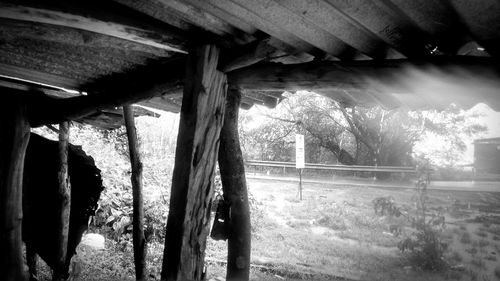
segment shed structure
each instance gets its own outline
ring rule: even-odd
[[[231,108],[225,119],[225,104],[247,108],[255,104],[275,107],[284,91],[312,90],[348,105],[381,105],[385,107],[438,108],[454,103],[469,107],[479,102],[485,102],[496,110],[500,110],[500,3],[496,0],[374,0],[310,0],[304,1],[282,0],[86,0],[62,1],[0,0],[0,98],[3,109],[0,114],[0,280],[23,280],[20,235],[20,191],[24,154],[30,127],[71,120],[108,127],[122,117],[117,107],[134,103],[158,109],[181,113],[179,137],[172,187],[172,202],[167,227],[167,240],[162,280],[204,279],[203,260],[207,213],[211,204],[211,183],[215,163],[224,151],[238,151],[227,148],[219,150],[220,131],[234,141],[220,143],[236,147],[235,134],[224,131],[223,124],[231,124],[237,116]],[[249,256],[242,256],[234,267],[241,270],[247,266]]]
[[[485,173],[496,174],[500,175],[500,137],[495,138],[479,139],[474,141],[474,169],[476,173]]]

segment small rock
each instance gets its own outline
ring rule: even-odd
[[[227,280],[223,277],[219,277],[221,276],[213,278],[212,278],[207,281],[223,281]]]
[[[457,264],[459,265],[456,265],[449,267],[453,270],[458,271],[465,271],[465,266],[462,264]]]
[[[93,233],[89,233],[89,234],[84,235],[82,239],[81,244],[92,248],[98,250],[104,250],[105,248],[105,239],[102,235]]]

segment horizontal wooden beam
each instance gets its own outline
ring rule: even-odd
[[[64,120],[72,120],[79,119],[107,108],[116,107],[149,100],[156,97],[168,95],[177,95],[183,90],[183,74],[178,72],[179,64],[183,65],[183,61],[177,61],[166,66],[162,65],[141,69],[137,69],[132,76],[128,75],[110,78],[102,81],[98,84],[88,85],[84,88],[88,91],[89,95],[63,99],[49,97],[45,95],[38,95],[38,97],[33,97],[29,112],[29,118],[31,126],[35,127],[49,123],[55,123]]]
[[[125,14],[119,15],[120,6],[113,10],[113,17],[105,16],[103,11],[99,11],[103,7],[107,7],[111,4],[103,5],[100,3],[93,3],[94,8],[89,4],[83,4],[79,1],[70,3],[71,6],[64,5],[36,7],[38,5],[35,1],[33,6],[25,6],[0,3],[0,18],[33,22],[62,26],[84,30],[119,38],[174,52],[187,53],[185,44],[177,30],[168,28],[158,22],[158,24],[153,23],[149,24],[144,20],[140,22],[132,20],[132,16]]]
[[[53,86],[73,90],[79,90],[81,86],[82,81],[64,76],[60,75],[56,75],[32,69],[1,63],[0,64],[0,76],[4,76],[33,82],[34,83],[44,84],[49,86]]]
[[[256,42],[251,43],[245,46],[240,47],[236,52],[230,53],[224,53],[225,56],[221,58],[221,62],[219,64],[218,69],[223,72],[229,72],[241,68],[246,67],[259,62],[266,59],[276,56],[279,54],[283,54],[273,43],[274,39],[266,38],[266,39]]]
[[[349,62],[327,61],[288,65],[273,63],[262,63],[239,69],[228,73],[228,83],[231,88],[243,89],[248,95],[248,99],[243,98],[245,103],[254,102],[256,98],[252,96],[252,92],[308,90],[323,93],[338,91],[347,91],[359,95],[366,94],[370,100],[374,98],[382,103],[390,100],[389,106],[399,105],[398,95],[403,96],[408,94],[419,99],[439,99],[450,103],[454,101],[468,103],[473,100],[478,102],[482,101],[496,107],[500,106],[500,99],[497,93],[482,90],[487,86],[494,89],[500,80],[500,64],[496,59],[485,57],[432,57],[425,61],[397,60],[375,61],[353,61]],[[64,99],[51,98],[44,96],[34,103],[30,111],[30,121],[33,127],[48,123],[77,119],[106,108],[115,107],[147,100],[161,96],[165,99],[170,97],[178,99],[183,87],[183,73],[178,71],[185,62],[181,59],[155,68],[140,69],[133,75],[120,77],[89,86],[89,95]],[[470,93],[452,91],[444,95],[434,90],[437,85],[426,85],[425,79],[438,79],[431,82],[455,83],[454,88],[463,84]],[[357,96],[356,100],[364,100],[364,97]],[[268,104],[263,99],[261,103]]]
[[[227,77],[231,87],[249,90],[271,91],[280,90],[307,90],[311,91],[332,90],[356,90],[371,89],[376,85],[382,85],[384,90],[405,90],[401,88],[398,89],[397,80],[406,71],[416,70],[425,72],[429,68],[436,69],[449,75],[461,75],[466,72],[472,75],[478,74],[500,78],[500,65],[496,59],[484,57],[430,57],[426,60],[415,61],[409,60],[361,61],[327,61],[285,65],[276,63],[262,63],[230,72]]]

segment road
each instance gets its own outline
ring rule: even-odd
[[[376,180],[369,178],[349,178],[333,177],[329,179],[325,178],[313,178],[303,177],[303,183],[312,183],[355,186],[364,186],[384,188],[412,188],[414,187],[412,182],[396,182],[392,181]],[[440,190],[461,191],[486,192],[500,192],[500,182],[467,181],[433,181],[428,187],[428,189]],[[247,173],[247,179],[257,179],[294,182],[299,182],[299,177],[277,175],[264,175],[251,173]]]

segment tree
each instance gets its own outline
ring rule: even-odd
[[[292,155],[293,145],[293,133],[300,132],[306,134],[306,147],[314,151],[327,151],[338,162],[345,164],[378,165],[405,166],[413,164],[413,150],[416,144],[422,141],[429,134],[436,134],[447,140],[451,144],[448,148],[457,153],[464,152],[464,136],[472,136],[486,129],[475,122],[473,116],[466,116],[464,111],[453,105],[442,111],[431,111],[427,110],[411,111],[405,108],[400,108],[389,110],[377,106],[367,107],[356,105],[351,105],[309,92],[298,92],[293,95],[289,94],[285,100],[281,102],[275,110],[262,113],[267,117],[260,127],[253,126],[251,130],[246,130],[242,127],[244,143],[252,143],[244,147],[247,155],[252,155],[258,147],[261,159],[272,160],[286,160]],[[306,155],[307,160],[313,162],[320,162],[316,153]],[[253,118],[246,116],[245,122],[250,122]]]

